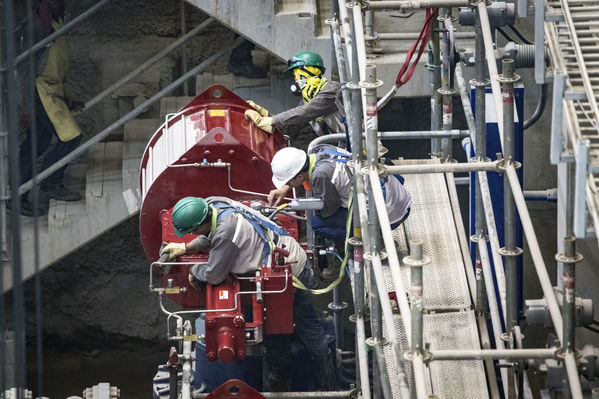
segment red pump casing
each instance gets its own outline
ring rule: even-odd
[[[140,171],[140,185],[143,200],[140,215],[141,241],[146,254],[153,262],[158,259],[161,242],[188,242],[196,236],[177,237],[172,226],[172,208],[179,199],[189,196],[224,196],[248,204],[265,198],[250,192],[267,193],[272,189],[270,162],[277,151],[287,145],[281,133],[277,131],[269,135],[244,118],[244,111],[251,108],[245,101],[222,86],[214,85],[204,91],[161,126],[148,143],[142,159]],[[220,284],[197,290],[189,285],[188,276],[191,265],[173,266],[163,275],[163,286],[167,288],[165,294],[172,301],[186,308],[204,308],[210,311],[206,315],[206,352],[209,360],[229,361],[244,358],[246,342],[253,343],[261,342],[263,334],[293,334],[293,289],[289,264],[277,265],[278,261],[274,259],[272,268],[262,268],[260,274],[252,280],[240,280],[231,275]],[[297,240],[298,224],[296,219],[283,215],[278,215],[279,224]],[[208,259],[207,253],[179,257],[178,262],[205,263]],[[237,294],[243,291],[256,291],[256,282],[260,282],[262,291],[284,291],[264,295],[260,304],[256,295]]]

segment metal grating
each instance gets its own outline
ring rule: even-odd
[[[428,309],[460,309],[469,307],[471,303],[462,258],[451,208],[443,174],[405,175],[405,184],[412,197],[412,203],[410,216],[402,226],[394,231],[394,239],[398,243],[400,260],[409,252],[405,234],[411,239],[418,238],[424,242],[423,254],[430,257],[431,263],[424,267],[423,275],[424,283],[424,306]],[[409,268],[402,266],[402,277],[405,289],[409,290],[410,283]],[[402,161],[402,164],[420,164],[438,162],[431,160],[420,160],[416,161]],[[389,290],[394,290],[389,270],[387,280]]]
[[[451,309],[456,311],[426,314],[424,318],[424,341],[432,349],[480,349],[477,326],[473,311],[469,310],[470,302],[465,273],[443,174],[406,175],[406,185],[412,196],[412,204],[411,213],[404,225],[393,232],[400,259],[408,253],[407,237],[418,237],[424,241],[424,253],[431,258],[431,263],[424,268],[424,304],[427,311]],[[430,363],[427,376],[427,391],[442,398],[488,398],[485,373],[482,361],[469,361],[451,362],[447,361]],[[388,344],[384,350],[394,399],[402,398],[394,371],[394,364],[391,349]],[[409,351],[406,334],[402,325],[400,314],[395,314],[394,322],[402,352]],[[409,268],[402,266],[402,277],[405,288],[409,290]],[[384,268],[388,291],[394,290],[389,269]],[[401,164],[420,164],[438,162],[432,159],[421,161],[401,161]],[[411,363],[404,360],[404,366],[409,382],[411,379]],[[386,337],[386,326],[383,330]]]

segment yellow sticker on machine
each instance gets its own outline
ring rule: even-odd
[[[185,335],[184,337],[184,341],[190,342],[189,341],[193,342],[198,341],[198,336],[197,334],[193,334],[191,335]]]
[[[226,116],[226,111],[221,109],[210,109],[212,110],[208,110],[208,115],[211,117],[222,117]]]
[[[165,293],[168,294],[179,294],[180,292],[180,288],[178,287],[175,287],[171,288],[165,288]]]

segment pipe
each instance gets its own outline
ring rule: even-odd
[[[406,140],[417,139],[440,138],[461,139],[469,136],[469,131],[467,130],[451,129],[453,130],[413,131],[391,131],[383,132],[379,131],[377,134],[377,139],[388,140]],[[308,153],[317,145],[325,143],[329,143],[341,141],[347,137],[342,133],[333,133],[318,137],[310,142],[308,149]],[[360,134],[362,138],[366,138],[366,132]],[[352,148],[354,148],[354,144],[352,144]]]
[[[135,109],[106,128],[78,147],[60,160],[56,162],[46,169],[38,174],[38,182],[42,181],[75,158],[81,155],[110,134],[114,130],[118,128],[136,117],[147,109],[151,105],[168,93],[179,86],[188,79],[196,75],[201,71],[234,47],[242,42],[245,38],[239,36],[231,45],[221,48],[187,73],[160,91]],[[33,182],[30,180],[19,187],[19,196],[31,189]]]
[[[497,118],[497,122],[502,149],[503,149],[503,119],[502,96],[499,84],[495,53],[487,10],[487,5],[485,1],[482,1],[478,3],[477,9],[482,31],[484,46],[485,44],[485,52],[494,101]]]
[[[576,238],[572,236],[563,237],[563,253],[556,256],[563,264],[562,278],[563,286],[562,308],[563,318],[563,332],[562,351],[572,353],[576,352],[575,341],[575,329],[576,325],[575,314],[575,300],[576,296],[575,287],[576,276],[575,271],[575,264],[580,260],[577,255],[575,246],[576,244]],[[570,398],[569,383],[567,377],[567,373],[564,373],[564,397]]]
[[[186,4],[185,0],[180,0],[180,26],[182,38],[186,33],[186,21],[185,4]],[[188,66],[187,49],[185,45],[182,46],[181,53],[182,74],[187,73]],[[187,80],[183,85],[183,96],[189,96],[189,86]]]
[[[415,32],[411,32],[407,33],[406,32],[386,33],[380,32],[375,32],[375,37],[379,40],[415,40],[418,38],[420,33]],[[474,39],[475,37],[474,32],[455,32],[455,39]]]
[[[365,332],[364,319],[362,315],[357,315],[356,320],[356,336],[358,352],[358,358],[360,374],[360,378],[361,394],[364,399],[370,399],[370,385],[368,373],[368,363],[367,354],[365,349],[365,345],[361,344],[366,340]]]
[[[481,198],[484,215],[484,220],[486,220],[487,234],[488,234],[491,247],[491,252],[494,265],[495,274],[501,305],[501,309],[506,309],[506,280],[503,263],[503,260],[500,254],[500,248],[497,229],[495,221],[491,197],[486,173],[482,172],[478,172],[478,182],[481,192]],[[504,317],[504,323],[505,321],[505,313],[503,313]]]
[[[547,85],[544,83],[539,85],[539,99],[537,105],[533,114],[528,119],[523,122],[523,130],[526,130],[535,124],[540,118],[544,111],[546,103],[547,95]]]
[[[559,307],[539,246],[525,202],[517,175],[513,165],[507,165],[505,172],[507,173],[521,221],[534,264],[556,332],[560,341],[563,342],[563,322],[560,313]],[[570,387],[573,399],[582,399],[583,397],[575,359],[573,353],[567,352],[564,356]]]
[[[316,398],[339,399],[351,399],[356,397],[356,389],[351,389],[346,391],[334,391],[312,392],[260,392],[261,396],[267,399],[299,399]],[[214,395],[207,393],[194,392],[193,399],[203,399],[209,396],[213,397]]]
[[[377,283],[374,274],[373,267],[371,261],[370,274],[370,286],[368,290],[370,310],[371,338],[373,343],[372,347],[374,356],[373,360],[376,367],[373,371],[373,381],[378,381],[373,386],[373,395],[375,398],[381,394],[384,399],[392,399],[391,388],[389,382],[389,376],[383,350],[383,345],[384,341],[382,329],[383,322],[382,309],[382,301],[388,301],[388,294],[384,292],[382,296],[377,290]]]
[[[504,349],[470,350],[465,349],[461,350],[436,350],[430,352],[432,361],[478,360],[495,359],[511,360],[530,359],[557,359],[559,348],[552,348],[524,349]]]
[[[181,395],[182,399],[191,399],[191,379],[192,375],[191,374],[193,358],[191,348],[192,350],[192,341],[183,339],[183,355],[182,374],[182,378]],[[184,336],[190,336],[192,332],[191,322],[187,319],[184,323]]]
[[[487,295],[495,343],[496,347],[501,350],[505,350],[504,342],[501,336],[503,332],[499,314],[499,311],[495,294],[490,262],[487,250],[487,245],[486,241],[481,239],[477,242],[480,255],[481,264],[483,269],[483,273]],[[507,371],[505,368],[501,368],[501,374],[504,392],[507,398],[509,392]]]
[[[556,203],[557,201],[557,188],[551,188],[553,189],[541,190],[525,190],[523,193],[526,201],[544,201]]]
[[[441,66],[439,30],[439,24],[438,20],[434,20],[431,22],[432,26],[430,36],[431,49],[429,54],[430,68],[432,76],[431,81],[431,125],[431,131],[440,130],[442,125],[442,97],[439,91],[441,84]],[[441,138],[431,138],[431,153],[434,154],[441,152]]]
[[[453,35],[453,26],[451,22],[451,9],[442,9],[445,15],[444,21],[445,29],[443,29],[442,38],[440,42],[441,46],[440,48],[442,56],[441,81],[442,87],[438,90],[442,95],[442,130],[451,130],[453,123],[453,95],[455,92],[451,86],[451,70],[450,54],[453,54],[454,49],[450,46],[450,31]],[[445,138],[441,140],[441,159],[452,159],[452,141]]]
[[[98,103],[110,94],[134,78],[181,45],[185,43],[207,28],[216,19],[210,17],[199,25],[173,42],[129,73],[85,103],[85,107],[79,112],[84,112]],[[183,77],[187,75],[187,71],[185,69]],[[187,85],[187,80],[183,83]]]
[[[40,50],[53,41],[58,37],[65,33],[78,24],[93,14],[110,1],[111,0],[102,0],[97,3],[76,17],[71,21],[60,28],[42,40],[38,42],[32,47],[17,56],[15,60],[16,64],[18,64],[27,58],[31,54]]]
[[[464,79],[462,70],[461,66],[458,62],[455,67],[454,74],[459,90],[461,98],[461,101],[468,129],[468,130],[472,136],[476,130],[470,99],[470,97],[467,91],[465,79]],[[471,156],[467,153],[467,157]]]
[[[368,1],[368,9],[390,10],[397,9],[409,9],[426,8],[449,7],[465,7],[470,5],[470,1],[466,0],[400,0],[396,1],[390,0],[386,0],[382,1]]]
[[[487,162],[465,163],[426,164],[420,165],[396,165],[392,166],[380,165],[383,175],[404,174],[416,174],[439,173],[445,173],[449,172],[456,173],[463,172],[486,171],[499,171],[501,161],[491,161]]]
[[[11,208],[10,225],[12,238],[12,255],[11,264],[12,278],[13,285],[12,292],[12,323],[14,330],[14,361],[15,385],[19,392],[15,397],[20,397],[21,389],[26,389],[26,343],[25,320],[25,308],[22,278],[21,229],[20,200],[16,187],[18,187],[20,179],[19,168],[19,144],[18,111],[16,101],[6,101],[5,108],[1,111],[6,114],[6,124],[5,128],[8,134],[8,138],[9,170],[9,179]],[[13,0],[3,1],[2,13],[4,18],[4,44],[3,48],[6,59],[6,70],[5,74],[7,98],[17,98],[17,92],[16,71],[14,21],[15,17]],[[1,308],[0,313],[5,311]],[[5,273],[4,269],[0,273]]]
[[[504,233],[505,251],[503,251],[506,279],[506,307],[505,311],[506,327],[506,331],[511,338],[513,327],[519,324],[517,296],[517,268],[516,257],[521,254],[521,249],[516,247],[516,219],[513,196],[511,192],[507,175],[504,174],[503,182],[504,196]],[[504,159],[509,164],[513,164],[515,155],[514,132],[514,83],[519,80],[519,76],[514,73],[514,61],[511,59],[502,59],[502,74],[499,78],[502,85],[503,109],[503,141]]]

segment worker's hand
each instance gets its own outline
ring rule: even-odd
[[[252,120],[256,126],[267,133],[272,134],[274,130],[273,121],[273,117],[261,116],[256,110],[247,109],[244,115],[246,120]]]
[[[71,103],[70,110],[76,112],[78,112],[84,109],[85,108],[85,104],[84,102],[76,101],[72,101]]]
[[[271,205],[275,205],[277,206],[281,204],[284,200],[285,196],[287,193],[289,189],[289,185],[285,185],[281,187],[281,188],[270,191],[270,192],[267,199],[270,206]]]
[[[202,290],[205,284],[205,282],[203,282],[197,279],[190,271],[188,275],[188,279],[189,283],[194,289],[198,290]]]
[[[169,243],[161,249],[160,254],[161,258],[165,253],[169,255],[168,259],[171,260],[179,256],[185,255],[186,253],[186,244],[184,243]]]
[[[266,117],[270,116],[269,115],[269,111],[265,108],[253,102],[252,100],[248,100],[247,103],[258,112],[261,116]]]

